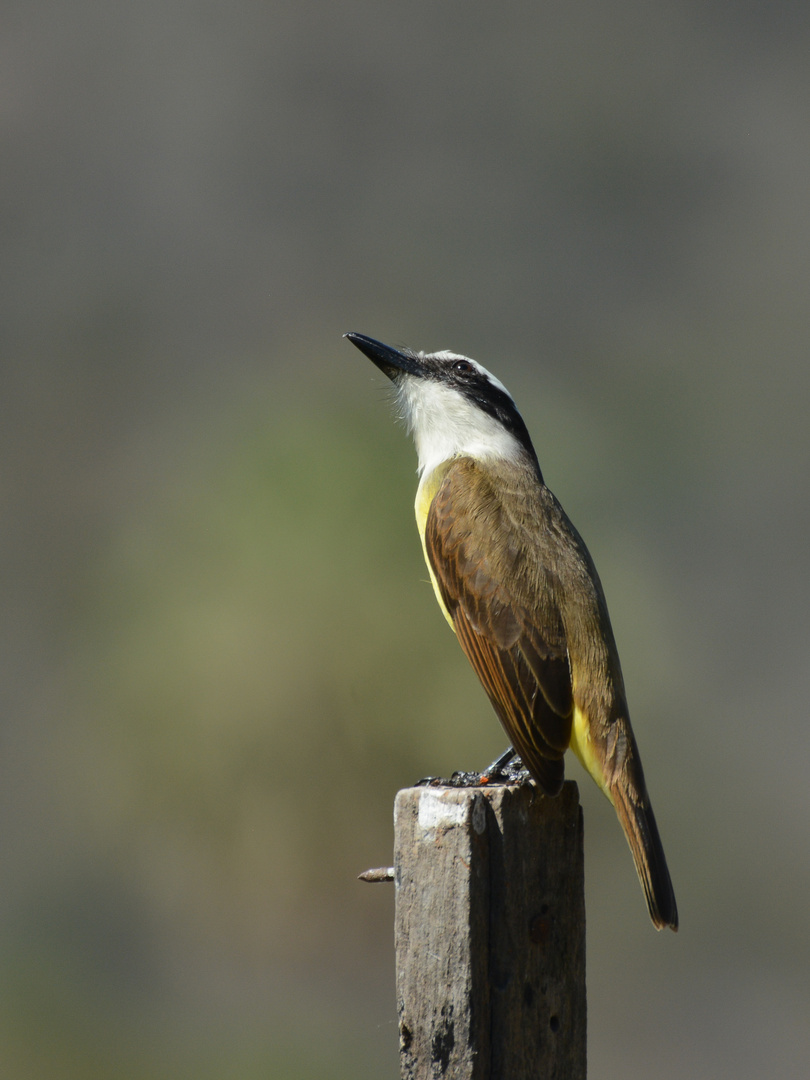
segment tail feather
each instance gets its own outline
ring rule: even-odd
[[[634,786],[616,783],[612,788],[611,792],[616,810],[630,847],[636,868],[647,902],[650,916],[657,929],[670,927],[676,932],[678,928],[678,915],[675,897],[660,837],[651,805],[642,781],[641,792]]]

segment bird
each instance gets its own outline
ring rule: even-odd
[[[394,347],[352,331],[344,335],[392,381],[398,407],[416,443],[419,480],[414,508],[425,559],[437,601],[483,686],[512,746],[502,761],[517,753],[539,789],[548,797],[559,794],[564,780],[564,754],[570,747],[613,806],[625,833],[654,927],[678,929],[678,914],[674,891],[630,721],[621,666],[602,585],[589,550],[544,480],[530,435],[513,398],[502,382],[474,359],[446,350],[430,353]]]

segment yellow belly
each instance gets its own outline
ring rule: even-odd
[[[425,560],[436,597],[440,607],[451,628],[455,631],[452,619],[443,601],[434,573],[427,555],[425,540],[426,523],[430,505],[443,481],[446,472],[452,462],[448,461],[439,466],[428,475],[422,477],[417,491],[415,505],[415,514]]]
[[[590,724],[585,714],[575,704],[570,746],[583,766],[612,804],[613,798],[605,781],[603,771],[598,756],[595,751],[590,735]]]

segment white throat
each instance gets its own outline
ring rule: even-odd
[[[516,460],[525,454],[518,440],[495,419],[466,398],[460,391],[438,381],[410,376],[402,377],[397,386],[397,397],[403,417],[413,435],[418,457],[419,476],[426,477],[441,464],[455,457],[468,456],[478,460],[495,459]]]

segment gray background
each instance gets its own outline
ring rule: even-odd
[[[2,346],[1,396],[0,1075],[11,1077],[380,1078],[397,1076],[391,891],[357,885],[355,874],[390,859],[393,793],[422,775],[485,765],[505,743],[486,701],[431,597],[412,519],[414,449],[391,417],[382,377],[340,335],[354,329],[396,344],[464,351],[495,371],[520,402],[548,481],[587,540],[606,586],[636,729],[682,912],[679,935],[653,933],[614,813],[573,762],[586,811],[590,1072],[593,1077],[788,1078],[810,1072],[808,704],[808,295],[810,283],[810,9],[800,4],[660,2],[468,3],[275,2],[4,2],[0,27]]]

